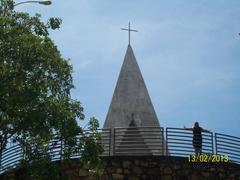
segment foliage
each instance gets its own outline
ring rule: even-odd
[[[43,167],[47,164],[50,168],[49,163],[51,159],[48,149],[50,140],[55,136],[59,137],[64,145],[63,155],[64,159],[68,159],[72,153],[83,149],[83,158],[82,163],[88,160],[95,170],[100,161],[98,156],[101,151],[101,147],[97,142],[100,137],[96,130],[98,124],[96,119],[90,119],[89,130],[94,133],[91,135],[86,135],[81,127],[78,126],[77,119],[84,119],[83,110],[80,102],[71,98],[70,92],[73,87],[72,76],[72,67],[67,60],[62,57],[57,47],[49,36],[49,31],[60,28],[61,19],[57,18],[50,18],[47,23],[42,22],[40,14],[34,16],[24,13],[14,11],[14,4],[12,0],[0,0],[1,4],[0,9],[0,102],[0,157],[9,142],[9,140],[20,143],[25,151],[26,157],[24,163],[31,162],[32,171],[39,180],[40,175],[46,173]],[[78,142],[78,135],[83,136],[81,143]],[[40,172],[42,169],[42,173],[36,173],[36,169]],[[34,146],[36,151],[32,149]]]
[[[101,138],[101,134],[97,133],[97,128],[99,127],[99,123],[98,122],[95,118],[91,118],[90,120],[88,129],[90,130],[89,133],[90,134],[86,134],[82,137],[81,142],[83,142],[84,148],[82,153],[81,162],[82,165],[87,164],[92,168],[90,172],[97,177],[99,177],[101,176],[100,172],[100,168],[101,160],[99,156],[99,155],[103,153],[103,147],[104,146],[100,145]]]

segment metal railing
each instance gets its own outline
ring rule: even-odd
[[[163,128],[157,127],[131,127],[127,128],[114,128],[113,155],[117,156],[120,155],[163,155],[164,153],[164,133]]]
[[[13,168],[18,167],[21,162],[21,161],[26,159],[26,154],[23,149],[19,143],[14,143],[4,150],[0,159],[0,174],[1,174],[7,170]],[[68,147],[64,145],[64,142],[61,137],[56,136],[49,142],[48,147],[48,152],[47,152],[51,158],[52,161],[56,161],[61,160],[64,158],[64,147]],[[103,144],[104,150],[104,151],[101,156],[110,156],[110,138],[111,130],[109,129],[99,129],[98,131],[101,135],[101,142],[99,143]],[[81,155],[81,150],[77,150],[79,151],[71,153],[71,158],[79,158]],[[77,140],[77,145],[81,140],[81,136],[77,136],[76,138]],[[89,131],[85,131],[84,135],[88,136],[90,135]],[[33,152],[35,148],[33,145],[31,148]]]
[[[119,128],[105,129],[99,129],[101,136],[101,143],[105,149],[101,156],[139,156],[143,155],[150,156],[177,156],[186,157],[194,153],[193,142],[193,134],[191,130],[177,128],[147,127],[117,127]],[[202,153],[207,154],[218,154],[227,156],[231,162],[238,163],[240,164],[240,138],[224,134],[203,132],[202,135]],[[15,144],[3,151],[0,161],[0,174],[11,168],[16,168],[25,157],[23,150],[19,144]],[[61,160],[64,146],[60,138],[56,138],[49,142],[49,153],[53,161]],[[81,152],[76,152],[71,155],[71,158],[78,158],[81,156]],[[81,141],[80,135],[77,140]]]
[[[1,159],[1,164],[0,173],[1,173],[10,168],[13,168],[17,166],[23,158],[23,153],[22,149],[19,144],[17,144],[13,145],[13,146],[9,148],[4,151],[3,151]]]
[[[229,160],[231,160],[233,162],[240,163],[240,138],[238,137],[228,135],[217,133],[215,133],[215,148],[216,154],[220,154],[224,156],[228,156]]]
[[[166,128],[166,142],[167,146],[166,147],[168,151],[167,150],[168,153],[167,154],[171,156],[187,156],[190,154],[194,154],[195,152],[193,146],[193,134],[191,130],[189,130],[178,128]],[[213,139],[213,133],[211,132],[203,132],[202,135],[202,153],[207,154],[214,154]]]

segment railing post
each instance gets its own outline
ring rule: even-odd
[[[214,154],[214,146],[213,137],[213,133],[211,131],[211,135],[212,147],[212,154]]]
[[[1,164],[2,160],[2,151],[0,151],[0,173],[2,169],[2,162]]]
[[[27,144],[26,146],[27,143],[25,139],[24,140],[24,141],[22,153],[22,159],[25,160],[27,155],[26,156],[27,152]]]
[[[113,134],[112,147],[112,156],[116,155],[115,154],[115,128],[113,128]]]
[[[60,163],[62,163],[62,158],[63,144],[63,136],[61,134],[61,137],[60,142],[61,140],[60,145]]]
[[[111,155],[111,127],[109,130],[109,150],[108,148],[109,152],[110,153],[108,153],[110,157]]]
[[[115,128],[113,127],[111,127],[110,132],[111,132],[110,135],[110,156],[114,156],[114,148],[115,144],[114,146],[115,142]]]
[[[217,133],[215,133],[215,150],[216,152],[214,153],[218,154],[217,143]]]
[[[161,134],[162,146],[162,150],[161,148],[162,154],[163,156],[165,154],[164,150],[165,152],[164,143],[164,129],[160,127]]]
[[[165,152],[166,150],[166,156],[170,155],[168,153],[168,128],[166,128],[166,147]]]

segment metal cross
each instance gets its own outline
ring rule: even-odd
[[[138,31],[130,28],[130,23],[129,21],[128,29],[124,28],[121,28],[121,30],[125,30],[128,31],[129,35],[129,46],[130,44],[130,31],[137,32],[138,32]]]

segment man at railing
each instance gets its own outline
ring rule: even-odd
[[[195,148],[195,155],[200,155],[202,150],[202,132],[211,132],[208,130],[204,129],[201,127],[200,127],[198,122],[195,122],[193,127],[191,128],[186,128],[184,125],[184,129],[188,130],[192,130],[193,132],[193,141],[192,139],[194,150]]]

